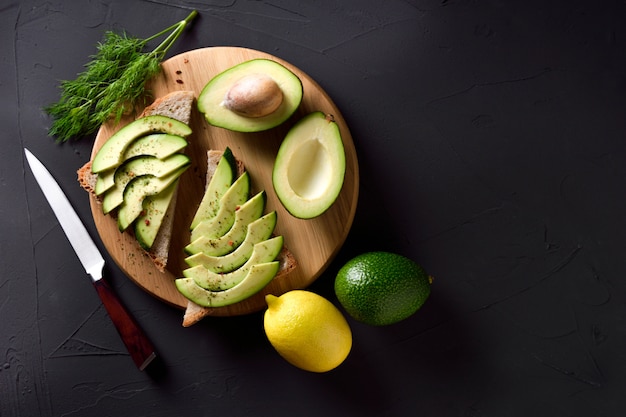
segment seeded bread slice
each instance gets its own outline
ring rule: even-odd
[[[176,91],[157,99],[140,114],[139,118],[151,115],[160,115],[170,117],[186,124],[190,122],[193,107],[194,95],[193,91]],[[170,243],[171,239],[176,201],[176,191],[154,242],[150,250],[145,251],[154,263],[159,271],[164,272],[168,261]],[[78,181],[82,188],[95,196],[95,185],[98,175],[91,172],[91,161],[89,161],[77,171]],[[101,204],[101,199],[97,196],[97,201]]]
[[[210,316],[213,310],[210,308],[202,307],[189,300],[184,314],[182,326],[188,327],[200,321],[205,317]],[[279,271],[274,279],[278,278],[290,272],[298,266],[295,258],[291,252],[284,246],[277,257],[280,264]],[[207,154],[208,160],[207,169],[206,184],[208,185],[215,171],[223,153],[222,151],[213,150],[209,150]],[[244,166],[242,162],[237,159],[237,176],[241,175],[244,171]]]

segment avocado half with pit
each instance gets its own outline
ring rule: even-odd
[[[207,83],[201,92],[197,100],[199,112],[203,113],[208,123],[214,126],[240,132],[256,132],[270,129],[283,123],[296,111],[302,101],[303,93],[302,81],[291,71],[284,66],[270,59],[253,59],[234,66],[218,74]]]
[[[303,219],[309,219],[319,216],[332,206],[339,195],[343,185],[345,175],[346,163],[345,152],[339,128],[333,117],[322,112],[317,111],[309,114],[298,121],[289,131],[281,144],[275,160],[272,176],[273,185],[277,196],[287,211],[295,217]]]

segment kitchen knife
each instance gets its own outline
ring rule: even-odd
[[[25,148],[26,157],[36,180],[53,210],[62,228],[85,270],[90,276],[100,298],[135,363],[140,370],[144,370],[157,356],[152,344],[118,298],[110,285],[103,277],[104,259],[69,201],[56,181],[45,167],[29,150]]]

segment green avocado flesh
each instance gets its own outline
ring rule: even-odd
[[[197,100],[199,112],[203,113],[208,123],[214,126],[240,132],[255,132],[267,130],[279,125],[288,119],[297,109],[302,101],[303,89],[301,80],[292,72],[281,64],[269,59],[254,59],[242,63],[228,69],[217,75],[208,82],[201,92]],[[252,117],[244,116],[230,109],[224,105],[225,99],[232,87],[245,77],[259,74],[270,77],[276,84],[282,93],[282,101],[277,109],[267,115],[259,117]]]
[[[263,190],[250,197],[251,189],[250,176],[246,170],[237,178],[237,163],[230,149],[226,148],[215,169],[208,184],[191,226],[190,243],[183,249],[189,255],[184,259],[189,267],[183,270],[184,278],[175,279],[175,284],[179,292],[189,300],[203,307],[218,307],[237,303],[257,293],[275,277],[280,269],[280,263],[276,260],[283,247],[283,236],[271,237],[277,225],[277,212],[272,211],[264,215],[267,201],[267,193]]]
[[[123,201],[119,208],[117,213],[118,219],[118,227],[121,232],[125,230],[143,213],[143,203],[146,197],[157,195],[163,191],[170,185],[179,178],[182,173],[186,170],[188,165],[160,178],[150,175],[146,175],[135,178],[129,182],[124,191]]]
[[[201,252],[195,254],[185,258],[185,262],[191,267],[198,265],[202,265],[209,270],[218,273],[225,273],[233,271],[243,265],[251,256],[254,249],[254,245],[269,239],[276,225],[277,217],[276,212],[272,211],[248,225],[246,236],[244,240],[234,251],[222,256],[211,256]]]
[[[280,266],[278,261],[256,264],[251,266],[246,276],[240,283],[229,289],[222,291],[209,291],[197,285],[193,278],[180,278],[175,280],[175,284],[177,288],[186,298],[203,307],[219,307],[229,305],[243,300],[257,293],[267,285],[277,274]]]
[[[202,224],[206,231],[205,237],[209,238],[219,238],[229,231],[234,223],[235,219],[235,214],[238,207],[245,203],[248,199],[250,191],[250,178],[248,173],[244,172],[232,185],[224,194],[220,200],[218,211],[214,217],[206,220],[204,225],[202,221],[196,228]]]
[[[114,177],[114,185],[105,192],[102,201],[102,207],[104,214],[108,213],[122,204],[124,197],[124,191],[129,182],[133,179],[145,175],[150,175],[161,178],[181,168],[189,165],[190,161],[189,157],[183,154],[177,153],[163,160],[150,156],[142,156],[131,159],[121,165],[116,171]]]
[[[241,282],[247,275],[252,265],[274,261],[280,252],[283,246],[283,236],[277,236],[268,240],[255,244],[252,254],[248,260],[239,268],[234,271],[227,273],[216,273],[207,269],[201,265],[186,269],[182,274],[188,278],[193,278],[196,284],[205,289],[213,291],[222,291],[233,287]]]
[[[160,159],[164,159],[184,149],[188,144],[186,140],[179,136],[164,134],[151,134],[139,138],[132,142],[127,148],[122,158],[123,161],[127,161],[132,158],[140,156],[152,156]],[[109,189],[114,186],[114,180],[116,169],[113,168],[98,174],[94,190],[96,195],[100,195]]]
[[[192,133],[189,126],[177,120],[168,117],[157,115],[153,115],[137,119],[125,126],[109,138],[98,151],[93,159],[91,168],[93,173],[100,173],[116,167],[123,163],[126,150],[130,144],[139,138],[152,133],[164,133],[184,137],[188,136]]]
[[[236,210],[234,223],[227,233],[220,237],[212,239],[207,237],[211,232],[203,227],[207,224],[203,222],[194,229],[191,234],[191,243],[184,250],[189,254],[193,254],[202,252],[210,256],[220,256],[233,251],[239,246],[246,236],[248,225],[262,216],[265,208],[266,200],[266,194],[263,190],[250,199]]]
[[[156,195],[145,197],[143,204],[143,213],[134,221],[134,230],[136,239],[142,248],[149,250],[152,246],[165,219],[169,207],[174,197],[179,180],[176,180],[164,190]]]
[[[277,196],[282,204],[295,218],[309,219],[319,216],[332,206],[339,195],[343,185],[346,165],[344,148],[339,128],[332,118],[321,112],[314,112],[309,114],[296,123],[289,131],[280,146],[275,161],[272,176],[273,185]]]
[[[231,150],[227,147],[224,151],[211,178],[191,224],[191,229],[193,229],[201,222],[214,217],[217,213],[220,204],[220,200],[232,184],[237,175],[237,171],[236,162]]]

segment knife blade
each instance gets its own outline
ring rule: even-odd
[[[125,307],[104,277],[103,272],[105,261],[97,247],[63,191],[54,178],[47,169],[28,149],[24,148],[25,154],[33,175],[56,216],[71,245],[85,270],[90,277],[95,288],[112,321],[134,362],[140,370],[144,370],[156,357],[156,352],[151,342]]]

